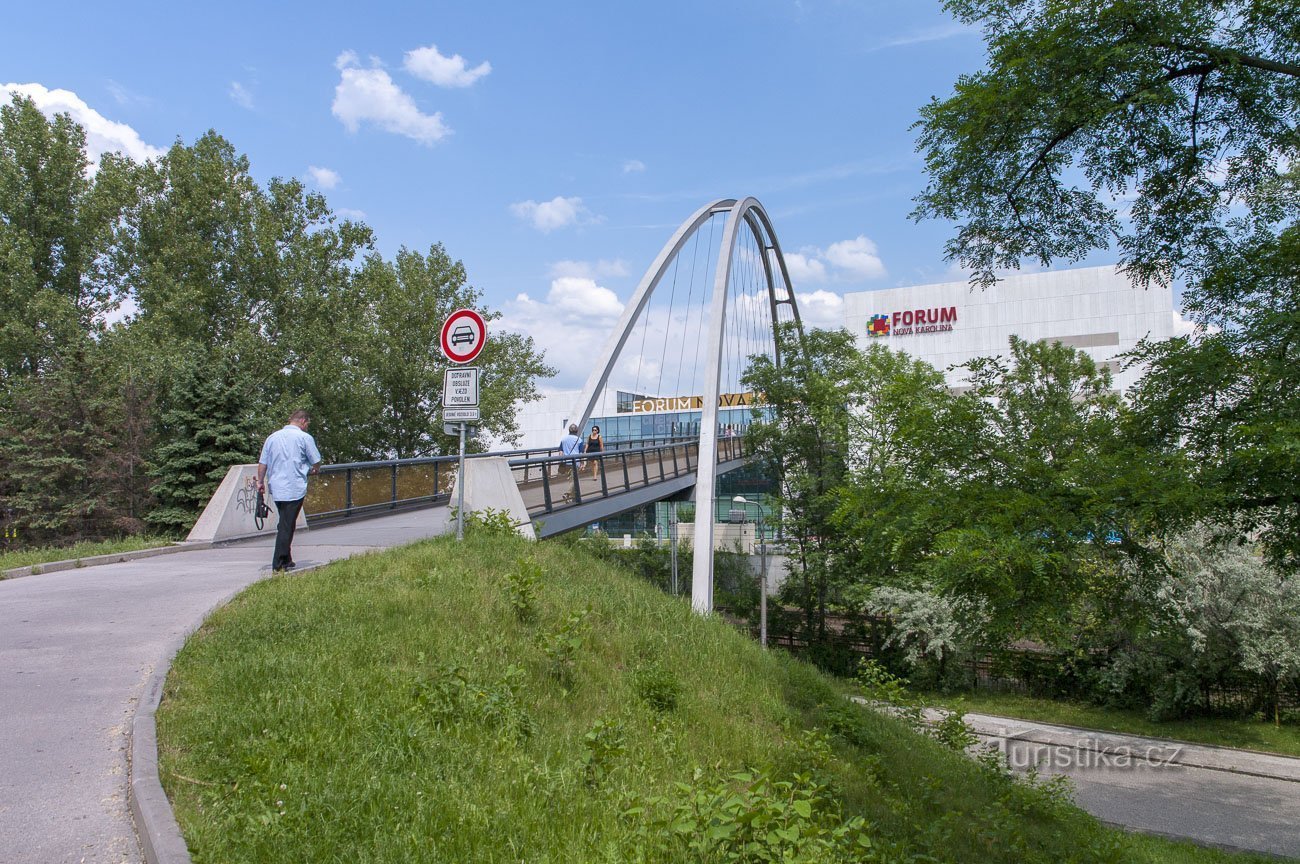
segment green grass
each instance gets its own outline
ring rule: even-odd
[[[195,862],[651,862],[769,860],[728,856],[721,840],[710,852],[690,852],[687,845],[735,828],[762,848],[805,844],[790,861],[1131,862],[1260,862],[1108,830],[1069,804],[996,774],[881,715],[847,703],[835,682],[781,652],[764,652],[747,637],[568,545],[472,535],[462,544],[440,540],[260,582],[212,617],[177,655],[158,715],[161,773]],[[856,816],[864,818],[871,847],[840,858],[813,847]],[[746,767],[764,772],[761,780],[728,779]]]
[[[3,574],[6,570],[51,562],[93,557],[93,556],[128,552],[170,545],[173,541],[167,538],[140,536],[133,536],[120,539],[96,542],[86,542],[64,547],[43,547],[0,553],[0,578],[4,578]]]
[[[1244,748],[1300,757],[1300,726],[1285,723],[1279,727],[1272,723],[1246,719],[1204,718],[1158,722],[1150,721],[1142,712],[1111,709],[1071,701],[1039,698],[1018,694],[971,690],[958,696],[926,694],[927,700],[944,705],[962,704],[965,710],[1057,724],[1230,747]]]

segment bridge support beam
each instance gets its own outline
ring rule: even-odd
[[[802,336],[802,328],[787,268],[771,222],[761,204],[752,197],[741,199],[718,199],[699,209],[680,226],[653,262],[627,304],[599,362],[594,365],[574,414],[580,427],[585,428],[618,357],[656,287],[691,236],[714,216],[724,213],[729,214],[718,256],[708,329],[708,352],[705,374],[697,475],[692,598],[693,608],[705,615],[713,610],[713,540],[715,481],[720,472],[717,463],[717,425],[729,283],[737,237],[742,225],[754,234],[761,256],[773,329],[773,355],[776,365],[781,366],[781,348],[775,337],[778,308],[785,306]]]
[[[713,292],[708,335],[699,449],[699,464],[697,468],[695,526],[693,548],[692,607],[705,615],[713,609],[713,561],[714,555],[715,489],[717,473],[717,432],[723,346],[726,329],[728,290],[734,248],[745,211],[759,203],[754,198],[747,198],[734,204],[729,215],[720,245]]]

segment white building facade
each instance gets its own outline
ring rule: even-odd
[[[1170,288],[1137,288],[1113,267],[1094,267],[1013,275],[982,291],[962,281],[845,294],[845,324],[863,348],[877,341],[930,364],[946,374],[948,385],[958,391],[966,384],[964,370],[951,368],[977,357],[1007,355],[1011,335],[1030,341],[1054,341],[1080,349],[1111,371],[1116,390],[1125,391],[1140,377],[1142,369],[1123,370],[1121,355],[1134,348],[1141,339],[1163,340],[1189,331],[1174,307]]]

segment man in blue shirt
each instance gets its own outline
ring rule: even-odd
[[[267,438],[262,449],[257,468],[257,486],[259,491],[266,492],[269,478],[270,493],[278,510],[278,528],[272,564],[273,571],[289,570],[295,566],[291,554],[291,545],[298,517],[306,494],[308,475],[317,473],[322,458],[311,435],[306,432],[311,419],[306,411],[300,409],[293,412],[287,425]]]
[[[577,424],[570,424],[568,428],[568,434],[562,438],[559,449],[563,455],[575,455],[583,452],[584,446],[583,442],[579,435],[579,428]],[[576,477],[578,464],[576,459],[569,462],[561,463],[558,474],[562,476],[567,471]]]

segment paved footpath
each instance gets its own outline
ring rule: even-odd
[[[127,803],[127,731],[152,670],[170,660],[169,653],[215,604],[268,574],[273,537],[228,546],[0,581],[0,864],[135,864],[143,860]],[[301,567],[413,542],[446,531],[447,509],[437,508],[299,532],[294,544],[294,557]]]
[[[972,713],[965,718],[975,731],[1004,752],[1012,768],[1021,771],[1034,767],[1043,775],[1067,774],[1074,783],[1076,804],[1105,822],[1136,830],[1190,839],[1205,844],[1300,858],[1300,759],[1246,751],[1088,730]]]

